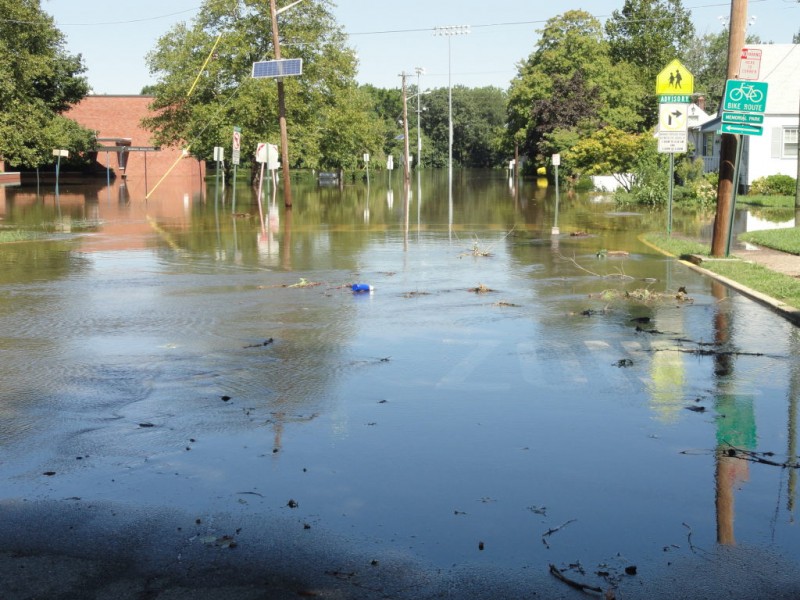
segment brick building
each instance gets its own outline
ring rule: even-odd
[[[142,119],[152,114],[149,105],[153,100],[153,96],[129,95],[89,95],[66,112],[65,116],[85,127],[96,132],[99,146],[131,146],[132,152],[98,152],[96,161],[104,167],[109,166],[116,177],[124,177],[129,188],[151,190],[162,180],[169,180],[172,188],[176,182],[183,181],[191,188],[195,188],[201,184],[205,176],[205,163],[189,156],[182,158],[182,149],[175,147],[166,147],[148,151],[136,150],[153,146],[151,135],[141,124]]]

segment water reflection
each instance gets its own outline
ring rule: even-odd
[[[787,525],[793,519],[796,481],[793,468],[783,489],[781,470],[728,455],[727,449],[766,450],[785,445],[789,458],[796,454],[797,336],[794,328],[751,302],[644,248],[636,236],[665,226],[662,212],[623,213],[601,196],[564,193],[559,206],[560,236],[550,235],[555,209],[551,192],[529,181],[509,182],[504,173],[458,172],[450,194],[446,174],[419,172],[408,190],[386,174],[333,189],[298,177],[291,211],[277,203],[274,185],[263,195],[247,183],[232,187],[189,191],[180,185],[147,202],[134,185],[62,190],[58,203],[52,193],[8,188],[1,192],[3,225],[28,230],[45,229],[46,239],[4,246],[0,255],[0,376],[4,383],[0,442],[7,451],[0,475],[21,474],[4,493],[25,498],[49,462],[65,473],[48,492],[58,497],[102,495],[120,501],[187,504],[201,511],[228,510],[260,515],[302,496],[300,519],[314,519],[331,531],[364,539],[446,568],[479,560],[512,569],[559,561],[597,562],[622,553],[663,568],[665,547],[686,550],[683,522],[691,522],[694,544],[773,544],[790,553],[800,549]],[[673,228],[694,235],[714,216],[675,213]],[[77,448],[103,463],[90,472],[65,459]],[[233,489],[258,492],[261,504],[227,503]],[[541,533],[572,519],[576,522],[542,546]],[[125,481],[109,491],[106,480],[124,463]],[[350,283],[374,284],[374,294],[353,295]],[[778,517],[774,509],[777,489],[789,497]],[[492,550],[475,559],[476,539]],[[685,287],[693,302],[677,300],[678,289]],[[700,403],[706,412],[685,410]],[[643,289],[654,296],[636,300]]]

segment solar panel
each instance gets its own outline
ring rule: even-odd
[[[285,59],[257,62],[253,63],[252,72],[252,77],[257,78],[273,78],[289,76],[298,76],[302,74],[302,59],[299,58],[295,59]]]

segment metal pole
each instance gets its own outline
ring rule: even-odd
[[[668,195],[668,213],[667,232],[668,236],[671,236],[672,224],[672,209],[674,189],[674,153],[670,152],[669,155],[669,172]]]
[[[403,72],[401,73],[402,83],[403,115],[404,137],[404,186],[405,190],[408,190],[409,182],[409,157],[408,122],[407,99],[406,80],[407,74]]]
[[[452,193],[452,181],[453,177],[452,168],[453,132],[452,106],[451,47],[451,38],[455,35],[470,34],[469,26],[444,26],[444,27],[435,27],[434,34],[447,36],[448,40],[448,112],[449,116],[448,149],[448,188],[451,195]]]
[[[415,69],[417,76],[417,167],[421,169],[422,163],[422,150],[421,127],[421,97],[420,76],[424,71],[424,69],[420,67],[416,67]]]
[[[737,148],[734,166],[733,187],[731,195],[730,211],[725,251],[725,257],[729,257],[733,233],[733,229],[735,214],[735,204],[738,191],[740,166],[744,141],[743,136],[737,135]]]
[[[285,207],[290,208],[292,205],[292,199],[290,179],[288,147],[288,135],[286,119],[285,100],[284,86],[282,78],[277,78],[277,87],[279,110],[279,120],[281,144],[281,148],[282,170],[284,179],[283,186]],[[278,31],[277,12],[275,0],[270,0],[270,8],[272,20],[272,33],[276,60],[281,60],[280,45]]]
[[[554,234],[559,232],[558,226],[559,204],[560,200],[559,183],[559,168],[557,164],[555,167],[555,179],[556,201],[555,207],[554,228]]]

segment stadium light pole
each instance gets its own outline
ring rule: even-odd
[[[448,158],[448,168],[449,188],[452,193],[452,161],[453,139],[452,100],[451,60],[451,37],[457,35],[465,35],[470,33],[470,25],[460,25],[458,26],[439,26],[434,28],[434,35],[441,36],[446,36],[448,40],[448,109],[449,113]]]

